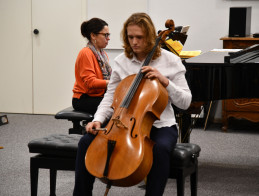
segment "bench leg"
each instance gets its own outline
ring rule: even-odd
[[[30,160],[30,173],[31,189],[31,196],[37,196],[38,181],[38,177],[39,169],[37,166],[37,164],[35,160],[34,158],[33,160],[33,156]]]
[[[184,178],[183,174],[182,174],[178,176],[176,180],[177,182],[177,196],[184,196],[185,177]]]
[[[191,192],[191,196],[197,196],[197,189],[198,175],[198,169],[196,166],[196,170],[195,172],[191,174],[190,178]]]
[[[80,121],[74,120],[73,122],[72,120],[73,126],[74,127],[69,129],[69,134],[82,134],[83,132],[82,126],[80,125]]]
[[[57,170],[55,169],[50,169],[50,196],[56,196],[56,192],[55,194],[56,190],[56,184]]]

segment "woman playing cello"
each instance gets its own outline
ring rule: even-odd
[[[180,58],[176,56],[172,53],[164,50],[158,47],[155,52],[149,66],[141,67],[146,57],[153,47],[156,36],[156,30],[150,17],[144,13],[135,13],[128,18],[124,25],[122,32],[123,44],[125,51],[116,58],[107,91],[94,117],[93,121],[87,124],[86,129],[87,134],[83,136],[79,143],[76,164],[76,179],[74,191],[74,195],[92,195],[93,184],[95,178],[85,169],[85,154],[90,144],[94,139],[97,133],[96,129],[100,128],[105,123],[109,120],[113,113],[112,105],[114,92],[120,81],[130,75],[137,73],[140,68],[145,77],[151,79],[155,78],[165,87],[168,92],[168,102],[166,107],[160,116],[160,120],[156,120],[153,125],[150,134],[150,139],[155,142],[153,149],[153,162],[152,167],[147,177],[146,196],[158,196],[163,195],[164,190],[169,174],[170,154],[176,144],[178,135],[175,116],[173,111],[172,104],[182,109],[187,109],[190,105],[192,96],[185,77],[185,68],[182,63]],[[99,146],[101,148],[107,146]]]

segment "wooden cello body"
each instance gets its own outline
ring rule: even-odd
[[[128,108],[121,106],[123,100],[123,96],[127,93],[132,82],[136,75],[131,75],[121,81],[116,90],[114,96],[114,100],[112,106],[115,112],[106,127],[106,132],[99,132],[98,134],[87,150],[86,159],[85,163],[88,170],[91,174],[99,178],[106,183],[110,181],[113,186],[132,186],[138,183],[146,177],[151,168],[153,159],[153,154],[152,150],[153,146],[153,142],[149,139],[150,131],[154,121],[158,119],[168,103],[168,96],[167,91],[157,80],[143,79],[142,80]],[[114,144],[112,152],[109,156],[109,149]]]
[[[88,171],[93,175],[108,185],[127,187],[137,184],[145,178],[151,169],[153,160],[153,151],[152,151],[154,143],[150,139],[150,131],[154,121],[158,119],[168,103],[168,92],[157,79],[145,79],[140,70],[138,74],[128,76],[120,82],[115,91],[112,105],[111,106],[114,110],[114,112],[104,131],[99,131],[97,135],[88,148],[85,159],[85,164]],[[162,37],[166,37],[168,32],[169,33],[174,30],[174,24],[173,20],[168,20],[165,25],[171,30],[168,30],[156,39],[156,43],[154,47],[147,57],[143,65],[141,66],[147,66],[151,60],[158,44]]]

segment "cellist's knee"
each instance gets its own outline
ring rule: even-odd
[[[168,127],[156,128],[154,127],[152,128],[150,137],[155,143],[154,149],[158,149],[155,151],[159,151],[157,153],[161,152],[162,153],[166,153],[170,154],[170,153],[173,149],[177,141],[178,133],[176,126],[174,125],[175,126]]]

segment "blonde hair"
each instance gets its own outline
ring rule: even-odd
[[[150,17],[145,13],[135,13],[131,15],[124,24],[121,34],[121,35],[123,42],[123,46],[125,55],[129,58],[132,58],[133,56],[133,51],[128,40],[128,36],[127,27],[130,25],[136,25],[140,27],[143,31],[145,35],[146,43],[147,41],[147,46],[144,52],[149,53],[155,45],[156,35],[156,31],[153,23]],[[161,54],[161,49],[159,45],[156,49],[152,59],[154,60],[154,59],[158,58]]]

